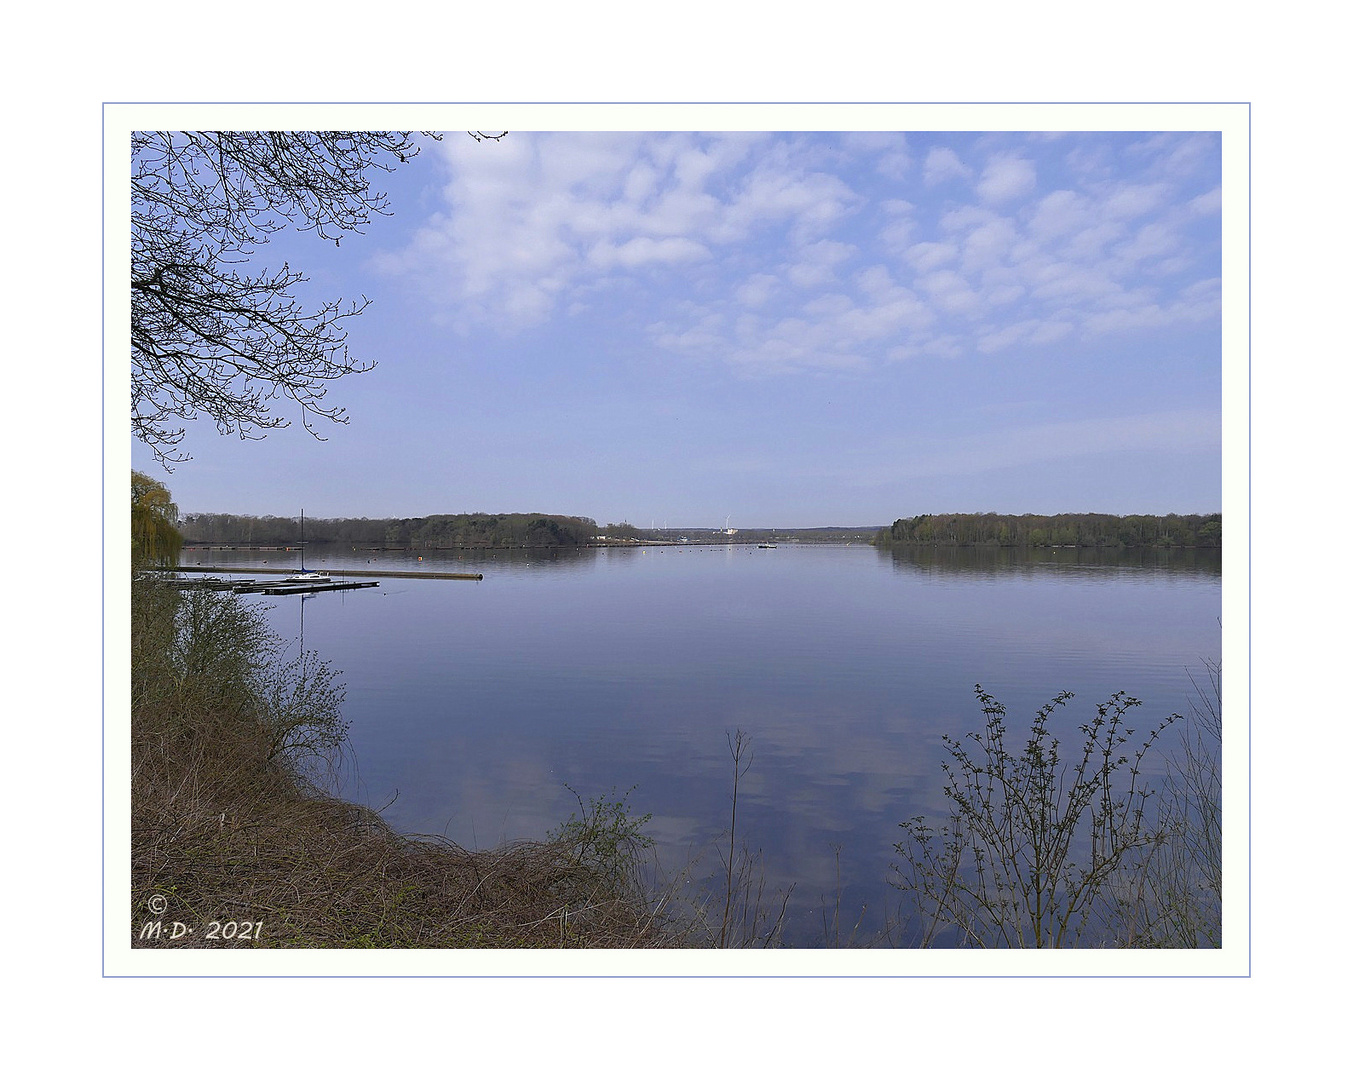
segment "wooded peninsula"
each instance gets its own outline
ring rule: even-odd
[[[435,549],[453,548],[577,547],[592,543],[600,531],[596,522],[589,518],[527,513],[501,514],[471,513],[409,518],[305,518],[304,539],[307,545],[341,544],[362,547]],[[178,524],[186,545],[297,546],[302,540],[299,518],[200,513],[184,516]]]
[[[1220,548],[1222,544],[1222,514],[1194,515],[1137,515],[1123,516],[1088,513],[1048,515],[1006,515],[983,513],[979,514],[925,514],[895,521],[891,526],[880,531],[874,542],[880,546],[930,545],[951,546],[1072,547],[1183,547]]]

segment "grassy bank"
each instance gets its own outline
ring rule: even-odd
[[[398,835],[372,810],[325,795],[317,779],[342,746],[341,687],[317,657],[289,657],[258,616],[227,594],[182,593],[144,579],[133,586],[132,845],[131,937],[138,947],[406,947],[410,948],[673,947],[690,942],[690,932],[675,926],[641,884],[634,839],[596,802],[546,841],[518,843],[490,851],[467,851],[443,839]],[[196,928],[193,935],[141,936],[152,917]],[[248,939],[204,936],[211,923],[259,926]],[[151,915],[152,897],[164,897],[163,910]]]

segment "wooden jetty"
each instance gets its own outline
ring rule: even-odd
[[[256,583],[251,579],[228,580],[212,577],[206,577],[198,580],[174,578],[169,579],[170,583],[175,585],[181,590],[224,591],[235,591],[247,586],[252,586]]]
[[[207,577],[199,580],[185,579],[173,579],[178,588],[186,590],[228,591],[238,594],[293,595],[376,587],[381,583],[373,580],[361,581],[264,582],[259,582],[253,579],[226,579]]]
[[[266,595],[286,595],[307,594],[319,592],[336,591],[375,587],[379,586],[379,581],[332,581],[328,582],[288,583],[273,585],[253,585],[244,589],[236,589],[235,592],[257,592]]]
[[[363,577],[375,573],[382,578],[411,578],[465,580],[483,580],[483,573],[468,573],[433,571],[392,570],[381,569],[324,570],[330,577],[339,578]],[[296,568],[279,568],[248,566],[225,567],[221,566],[181,566],[173,568],[177,573],[190,574],[200,573],[211,575],[240,573],[280,575],[291,575],[297,573]]]

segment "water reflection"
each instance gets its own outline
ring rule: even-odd
[[[306,564],[335,569],[432,569],[484,573],[482,582],[388,578],[379,589],[319,595],[306,602],[305,644],[343,672],[356,769],[343,778],[343,793],[377,807],[401,831],[444,833],[467,847],[544,834],[577,808],[569,787],[586,798],[631,788],[635,812],[650,813],[663,867],[712,886],[730,811],[729,732],[748,731],[754,761],[739,790],[738,833],[762,857],[768,893],[792,888],[790,943],[821,944],[823,919],[835,908],[838,880],[848,925],[867,907],[862,933],[877,931],[898,898],[886,883],[901,819],[943,810],[942,735],[972,730],[982,721],[972,688],[978,681],[1009,707],[1011,724],[1026,722],[1058,690],[1078,695],[1059,720],[1074,740],[1075,726],[1118,689],[1143,699],[1143,720],[1157,720],[1187,706],[1189,667],[1220,656],[1220,573],[1207,559],[1139,553],[1122,560],[1087,552],[929,551],[895,554],[869,548],[782,544],[773,551],[746,546],[582,550],[577,552],[399,552],[307,551]],[[267,598],[275,628],[286,638],[298,632],[294,597]],[[279,553],[212,553],[213,564],[244,567]]]
[[[966,547],[917,546],[876,549],[880,561],[891,563],[894,570],[904,573],[932,573],[962,575],[985,575],[1014,572],[1031,574],[1077,570],[1088,572],[1101,571],[1116,574],[1128,571],[1152,570],[1180,574],[1191,574],[1221,578],[1222,557],[1220,549],[1174,549],[1054,548],[1026,549],[990,546]]]

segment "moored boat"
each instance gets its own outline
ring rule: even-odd
[[[297,573],[282,579],[282,583],[294,583],[298,584],[311,583],[327,583],[331,580],[328,571],[306,571],[304,564],[304,550],[305,546],[304,533],[304,512],[302,508],[300,524],[300,541],[299,546],[300,550],[301,566]]]
[[[322,583],[331,581],[329,572],[319,571],[304,571],[292,575],[288,576],[282,579],[282,583]]]

